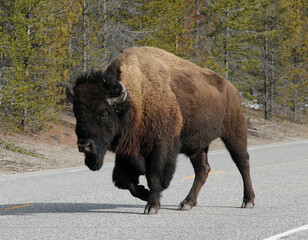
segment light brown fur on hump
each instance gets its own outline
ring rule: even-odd
[[[131,48],[124,51],[118,58],[121,62],[121,73],[120,80],[125,86],[131,97],[131,102],[132,106],[135,111],[134,127],[128,135],[126,141],[133,141],[124,145],[135,145],[141,142],[145,145],[151,143],[160,141],[162,139],[169,141],[176,141],[180,135],[182,127],[182,117],[180,107],[170,85],[171,80],[169,71],[160,59],[161,49],[158,56],[154,48]],[[132,132],[135,139],[131,139]],[[134,156],[138,150],[134,149]],[[147,50],[153,50],[153,52]]]
[[[114,60],[121,62],[121,73],[120,80],[126,87],[131,97],[131,103],[135,112],[135,122],[134,129],[131,129],[131,134],[134,130],[135,145],[144,140],[152,141],[159,140],[162,134],[165,140],[173,141],[181,135],[185,135],[182,143],[188,146],[199,146],[208,144],[214,139],[220,136],[225,129],[223,125],[229,122],[224,119],[233,114],[229,112],[242,107],[236,90],[228,81],[218,74],[208,69],[200,67],[188,61],[160,49],[149,47],[136,47],[127,49]]]

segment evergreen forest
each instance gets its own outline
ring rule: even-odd
[[[209,68],[221,74],[235,85],[241,94],[243,102],[248,106],[254,106],[262,112],[265,119],[275,118],[301,122],[306,121],[308,112],[307,49],[307,16],[308,2],[304,0],[0,0],[0,128],[11,131],[21,130],[38,131],[46,130],[55,123],[64,105],[64,86],[73,86],[75,78],[80,74],[91,69],[104,69],[111,60],[120,53],[122,49],[134,46],[151,46],[163,49],[195,63],[200,66]]]

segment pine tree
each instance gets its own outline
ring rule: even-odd
[[[279,57],[280,72],[279,77],[278,100],[284,107],[283,111],[285,118],[290,114],[289,119],[296,121],[300,121],[301,116],[307,108],[308,98],[307,64],[306,59],[308,54],[307,41],[308,36],[307,31],[307,15],[306,17],[307,2],[298,0],[287,1],[285,0],[280,2],[280,8],[284,10],[280,16],[279,16],[281,24],[281,53]]]
[[[143,46],[150,46],[157,47],[176,54],[179,56],[187,58],[189,57],[189,53],[192,48],[192,42],[189,40],[188,35],[190,30],[185,26],[187,19],[187,14],[185,11],[187,5],[186,1],[180,0],[169,1],[165,0],[157,0],[153,1],[136,1],[140,3],[137,13],[132,15],[128,25],[135,31],[139,32],[141,37],[137,42],[138,45]]]
[[[69,19],[71,11],[76,11],[74,4],[67,0],[55,1],[30,0],[26,1],[16,0],[3,3],[1,6],[1,16],[5,16],[1,21],[2,25],[1,34],[2,63],[1,68],[2,76],[1,83],[2,87],[1,92],[1,115],[3,127],[17,130],[20,129],[27,129],[35,131],[47,128],[56,121],[59,111],[60,105],[57,104],[61,95],[61,89],[59,85],[66,81],[68,75],[67,66],[68,50],[67,52],[68,29],[72,26]]]

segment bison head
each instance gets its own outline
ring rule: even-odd
[[[77,79],[72,95],[67,88],[67,97],[73,104],[73,108],[76,119],[76,132],[78,139],[77,146],[78,144],[79,151],[85,153],[85,164],[92,170],[99,170],[103,164],[103,160],[107,150],[112,148],[120,134],[123,123],[123,119],[127,118],[129,106],[129,95],[126,90],[124,85],[118,81],[118,77],[112,73],[98,71],[100,72],[93,72],[88,75],[83,75]]]

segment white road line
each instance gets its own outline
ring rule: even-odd
[[[251,151],[263,149],[267,149],[275,147],[287,146],[291,145],[306,144],[307,144],[308,147],[308,141],[307,139],[303,139],[303,140],[288,142],[279,142],[270,144],[260,145],[256,145],[248,146],[248,151]],[[217,150],[209,151],[209,155],[214,155],[219,154],[228,153],[227,149],[220,149],[222,150]]]
[[[77,169],[75,170],[70,170],[66,172],[77,172],[85,170],[83,169]]]
[[[10,175],[0,176],[0,182],[9,180],[24,179],[22,178],[36,177],[52,175],[58,174],[62,174],[78,172],[92,172],[85,166],[78,166],[80,167],[62,168],[58,169],[46,170],[34,172],[23,173],[12,175]],[[110,162],[108,162],[104,164],[103,168],[112,168],[114,165],[114,163]]]
[[[292,229],[288,231],[275,235],[265,239],[263,240],[277,240],[290,235],[303,231],[308,230],[308,224],[294,229]]]
[[[22,173],[14,175],[7,175],[3,177],[0,176],[1,177],[0,182],[3,181],[10,180],[23,179],[21,178],[36,177],[45,176],[58,174],[62,174],[72,172],[84,171],[86,169],[83,167],[75,167],[71,168],[66,168],[60,169],[46,170],[35,172]]]
[[[295,145],[302,144],[307,144],[308,146],[308,140],[306,139],[304,139],[302,140],[290,142],[284,142],[268,144],[262,145],[258,145],[248,146],[248,150],[253,150],[264,149],[283,146]]]

